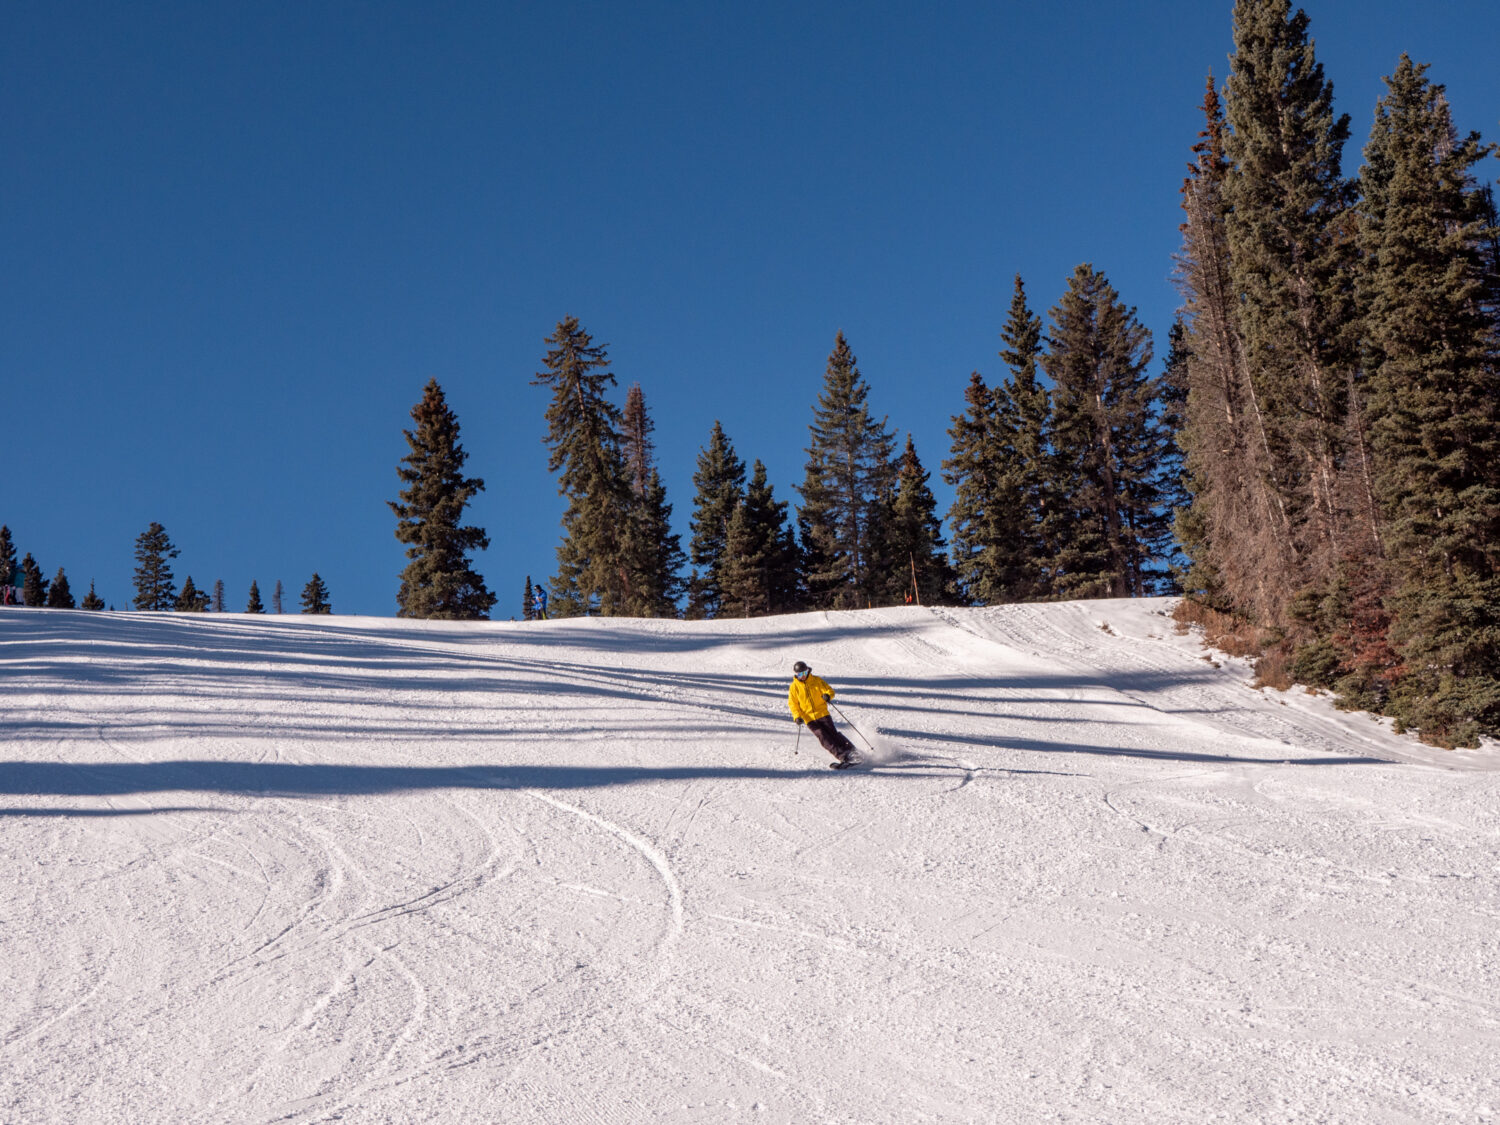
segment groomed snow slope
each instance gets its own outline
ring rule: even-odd
[[[1496,751],[1437,752],[1302,693],[1255,692],[1241,663],[1212,662],[1150,601],[809,615],[743,622],[576,621],[445,625],[380,619],[0,612],[0,1120],[8,1122],[918,1122],[1487,1121],[1500,1112],[1500,776]],[[789,665],[801,657],[834,684],[846,716],[882,750],[876,769],[841,773],[784,710]]]

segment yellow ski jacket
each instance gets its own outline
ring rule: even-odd
[[[815,675],[809,675],[805,681],[793,679],[789,687],[788,705],[793,717],[808,722],[825,717],[830,713],[823,696],[834,697],[834,691],[824,680]]]

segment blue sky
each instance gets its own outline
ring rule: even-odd
[[[1207,72],[1227,73],[1231,2],[1098,2],[1063,4],[318,3],[9,5],[0,37],[0,381],[7,482],[0,519],[45,569],[123,609],[130,603],[135,536],[159,520],[181,550],[176,577],[225,582],[229,609],[242,609],[251,578],[297,595],[314,570],[328,582],[336,612],[392,615],[403,557],[390,512],[410,409],[434,376],[460,418],[471,471],[489,485],[470,512],[493,540],[476,564],[500,599],[494,617],[518,614],[522,581],[552,575],[563,503],[545,466],[543,390],[529,385],[557,320],[573,314],[609,349],[620,390],[642,383],[676,523],[686,543],[695,458],[719,418],[745,461],[764,460],[779,498],[795,502],[812,408],[836,331],[847,333],[879,413],[914,439],[945,507],[951,495],[938,473],[970,370],[997,377],[999,334],[1017,271],[1044,314],[1080,261],[1102,269],[1163,344],[1177,300],[1170,281],[1179,188]],[[1500,6],[1488,1],[1313,0],[1308,6],[1319,54],[1353,129],[1345,172],[1355,172],[1382,81],[1404,49],[1447,86],[1460,127],[1500,140]]]

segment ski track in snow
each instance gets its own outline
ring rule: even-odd
[[[378,620],[0,611],[0,668],[7,685],[0,764],[0,1121],[559,1121],[1476,1121],[1499,1120],[1500,757],[1493,747],[1444,754],[1306,694],[1254,690],[1246,666],[1176,633],[1163,600],[823,614],[727,622],[606,621],[452,624]],[[785,713],[786,669],[801,657],[837,688],[835,718],[869,761],[842,774]]]

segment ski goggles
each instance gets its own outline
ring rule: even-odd
[[[806,680],[810,674],[810,670],[808,671],[794,673],[795,678],[799,680]]]

